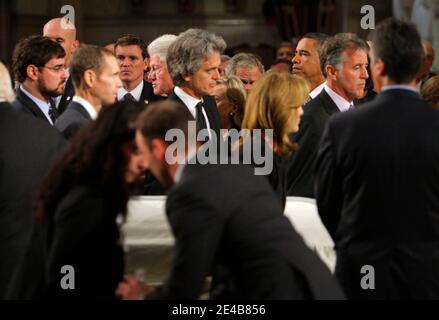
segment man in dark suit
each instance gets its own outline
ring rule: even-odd
[[[169,94],[168,99],[179,102],[188,109],[197,121],[197,129],[209,129],[213,131],[218,145],[222,142],[222,137],[220,134],[220,118],[215,100],[212,95],[216,82],[219,78],[220,55],[226,47],[224,40],[216,35],[200,29],[189,29],[178,36],[172,43],[168,45],[168,50],[166,58],[167,65],[167,69],[175,86]],[[145,194],[153,195],[164,194],[166,190],[148,170],[145,179]],[[212,53],[206,56],[203,52],[209,52],[207,48],[211,48]],[[212,133],[209,131],[209,137],[212,138]]]
[[[328,37],[328,35],[321,33],[307,33],[301,38],[296,47],[294,56],[291,60],[293,64],[293,74],[299,75],[307,79],[310,85],[311,92],[309,94],[309,99],[314,99],[323,89],[325,82],[325,78],[322,72],[320,57],[321,48],[324,42]]]
[[[76,37],[76,27],[72,22],[65,18],[54,18],[46,23],[43,28],[43,35],[60,44],[66,52],[65,61],[65,67],[70,68],[71,57],[80,44]],[[57,97],[56,100],[58,113],[61,114],[65,111],[67,106],[71,101],[75,93],[71,77],[69,75],[65,84],[63,95]]]
[[[175,86],[173,92],[170,94],[169,99],[183,103],[191,113],[196,120],[199,129],[210,129],[215,132],[217,138],[221,137],[220,134],[220,118],[214,98],[212,96],[217,81],[220,77],[218,69],[221,62],[220,56],[226,47],[225,41],[220,37],[212,33],[199,29],[189,29],[179,35],[177,39],[168,47],[167,63],[169,72]],[[205,55],[204,52],[213,52],[209,55]]]
[[[147,104],[160,99],[158,96],[154,95],[152,86],[148,81],[144,81],[144,74],[148,68],[149,58],[145,41],[133,35],[125,35],[117,40],[115,44],[115,54],[120,66],[120,77],[123,87],[118,90],[118,101],[129,100],[134,100],[141,103]]]
[[[326,83],[320,94],[305,105],[298,134],[293,138],[300,148],[292,155],[288,173],[288,195],[314,198],[313,185],[313,169],[318,148],[325,124],[332,114],[349,110],[353,105],[354,99],[363,97],[365,84],[368,77],[367,69],[368,61],[367,55],[368,47],[365,41],[352,34],[342,33],[326,40],[323,45],[321,55],[323,72],[326,77]]]
[[[56,122],[56,126],[66,139],[70,139],[82,127],[89,122],[96,119],[103,106],[113,104],[116,100],[118,90],[122,85],[119,76],[119,65],[113,53],[104,48],[92,45],[82,45],[75,53],[72,58],[70,71],[75,87],[76,94],[73,98],[66,111],[60,116]]]
[[[58,114],[53,98],[60,95],[64,91],[65,81],[67,75],[65,69],[65,51],[59,44],[46,37],[40,36],[30,36],[19,41],[14,50],[12,67],[14,72],[15,79],[20,83],[13,106],[18,110],[39,119],[51,125],[56,121]]]
[[[39,185],[55,159],[65,145],[63,137],[52,127],[39,120],[33,118],[16,111],[7,102],[0,102],[0,164],[0,218],[0,299],[5,299],[8,286],[33,240],[31,235],[35,223],[32,209],[34,197]],[[26,283],[30,287],[32,283]]]
[[[171,187],[166,204],[166,212],[176,240],[176,252],[172,269],[164,285],[148,295],[146,299],[197,299],[201,293],[205,278],[212,273],[213,281],[211,299],[334,299],[344,297],[329,271],[312,251],[308,248],[283,214],[281,205],[265,178],[254,175],[253,166],[213,164],[202,165],[193,160],[200,155],[196,152],[199,147],[188,142],[189,122],[194,120],[191,113],[178,102],[166,101],[153,104],[139,117],[136,142],[145,164],[165,186]],[[171,164],[166,156],[169,143],[164,140],[169,129],[180,130],[184,139],[177,142],[184,152],[178,155]],[[130,276],[126,281],[119,285],[117,292],[122,298],[138,298],[142,292],[140,285]],[[240,196],[236,198],[236,190],[239,190]]]
[[[336,275],[349,298],[362,299],[439,299],[439,224],[439,165],[439,112],[430,105],[422,101],[415,89],[415,77],[420,65],[422,50],[421,42],[415,26],[393,19],[387,19],[378,25],[372,34],[371,74],[380,92],[374,100],[351,112],[334,116],[327,123],[316,161],[316,194],[319,213],[324,224],[334,240],[337,251]]]

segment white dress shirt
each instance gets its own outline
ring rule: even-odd
[[[90,103],[90,102],[83,98],[78,96],[74,96],[72,99],[72,101],[76,102],[82,105],[86,110],[90,116],[92,120],[96,120],[98,114],[96,110]]]
[[[191,96],[177,86],[175,86],[174,89],[175,94],[181,99],[191,113],[194,118],[196,119],[196,105],[200,102],[202,101]],[[211,128],[209,120],[206,113],[205,108],[202,109],[203,113],[203,117],[204,116],[207,127],[208,130],[209,128],[209,137],[211,138],[210,128],[211,130]]]
[[[139,85],[130,92],[129,92],[124,88],[123,87],[119,88],[117,96],[117,100],[120,101],[122,101],[127,93],[129,93],[133,96],[136,101],[139,101],[140,99],[144,84],[143,80],[142,80]]]
[[[319,94],[320,94],[326,83],[326,81],[324,82],[312,90],[309,94],[310,98],[313,99]]]
[[[325,84],[324,87],[325,90],[331,98],[341,112],[343,112],[348,111],[351,106],[353,106],[353,101],[348,101],[339,95]]]

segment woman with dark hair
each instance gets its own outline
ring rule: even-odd
[[[134,141],[135,133],[130,124],[143,109],[129,101],[106,107],[101,112],[97,120],[81,131],[72,140],[67,152],[54,167],[44,184],[37,203],[37,215],[46,222],[48,251],[46,270],[47,294],[49,298],[114,299],[114,293],[118,283],[122,280],[124,272],[124,260],[119,231],[119,225],[125,216],[127,202],[137,181],[143,177],[144,169]]]

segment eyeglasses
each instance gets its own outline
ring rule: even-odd
[[[54,67],[44,66],[38,67],[41,68],[46,68],[51,70],[57,73],[63,72],[67,70],[68,69],[64,66],[62,65],[58,65]]]

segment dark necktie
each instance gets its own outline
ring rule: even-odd
[[[53,100],[50,99],[49,101],[50,105],[48,113],[50,118],[51,118],[53,124],[55,124],[56,120],[57,119],[59,115],[54,103]]]
[[[207,129],[207,126],[205,118],[202,111],[203,110],[203,106],[202,102],[199,102],[196,106],[196,120],[197,132],[198,132],[203,129]]]
[[[131,93],[126,93],[124,96],[123,100],[125,101],[129,101],[136,102],[136,100]]]

